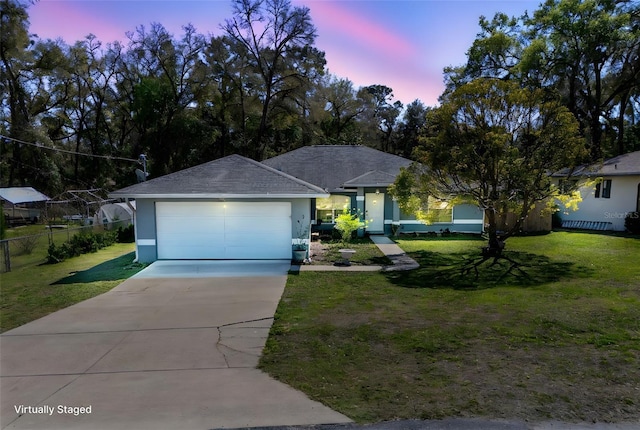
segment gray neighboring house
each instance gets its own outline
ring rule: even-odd
[[[311,211],[311,219],[316,230],[332,229],[336,218],[346,205],[361,212],[369,222],[366,233],[377,234],[392,234],[392,225],[397,225],[400,232],[421,232],[445,230],[474,233],[480,233],[483,229],[483,213],[477,206],[465,204],[456,206],[452,209],[442,209],[438,221],[426,226],[410,215],[402,213],[397,204],[388,194],[387,189],[395,180],[401,169],[411,165],[411,160],[364,146],[354,145],[319,145],[303,147],[263,161],[264,164],[327,190],[331,195],[327,197],[314,199]]]
[[[313,199],[329,197],[328,193],[319,187],[263,164],[238,155],[232,155],[131,186],[111,193],[112,198],[136,199],[135,227],[137,261],[150,262],[157,260],[202,259],[291,259],[293,242],[310,240],[309,217]]]

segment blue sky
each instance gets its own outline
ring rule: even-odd
[[[330,72],[353,81],[356,87],[375,84],[392,87],[396,99],[406,104],[418,98],[427,105],[435,105],[443,89],[442,71],[445,66],[464,64],[465,54],[479,30],[478,19],[480,15],[491,17],[498,11],[518,16],[527,11],[531,12],[538,8],[540,1],[520,0],[503,1],[495,0],[292,0],[293,5],[304,5],[310,8],[312,20],[317,29],[316,47],[326,52],[327,66]],[[202,34],[221,35],[220,24],[233,13],[230,0],[41,0],[30,8],[31,32],[43,38],[63,38],[69,45],[93,32],[104,43],[116,40],[126,41],[125,32],[135,30],[136,26],[159,22],[176,36],[180,35],[182,26],[191,22]]]

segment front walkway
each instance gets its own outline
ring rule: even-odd
[[[379,265],[355,266],[357,265],[347,266],[321,265],[292,265],[291,270],[295,272],[304,271],[353,271],[357,272],[384,271],[397,271],[412,270],[418,268],[419,264],[405,253],[395,242],[386,236],[379,235],[373,235],[369,237],[375,245],[380,249],[382,253],[392,261],[392,265],[383,266]]]

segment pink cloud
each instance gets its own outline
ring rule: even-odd
[[[29,9],[31,29],[42,39],[62,38],[67,44],[72,44],[90,34],[96,35],[98,39],[104,43],[125,39],[125,29],[110,20],[101,19],[97,14],[84,10],[75,2],[53,1],[41,1],[36,3]]]
[[[415,55],[417,50],[410,42],[386,28],[382,24],[366,19],[334,2],[312,2],[311,15],[322,29],[340,33],[340,37],[334,34],[331,35],[333,39],[338,39],[348,38],[371,51],[381,52],[380,54],[394,58],[405,58]]]

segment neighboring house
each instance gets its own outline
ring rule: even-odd
[[[640,211],[640,150],[618,156],[597,164],[579,167],[571,176],[572,180],[584,183],[589,180],[598,179],[595,185],[581,187],[580,192],[583,200],[579,203],[577,211],[560,212],[563,227],[602,230],[625,231],[624,220],[627,213]],[[559,178],[565,176],[568,172],[560,172],[554,175]]]
[[[431,209],[438,211],[437,221],[430,225],[426,225],[418,221],[412,216],[402,213],[397,204],[387,193],[387,187],[394,182],[401,169],[411,165],[411,160],[363,146],[345,145],[321,145],[303,147],[264,161],[264,164],[323,188],[330,193],[330,197],[316,199],[311,214],[315,229],[333,229],[335,219],[342,211],[345,205],[352,209],[359,210],[369,222],[366,231],[372,234],[392,234],[392,224],[398,226],[400,232],[421,232],[446,230],[464,232],[481,233],[483,226],[483,212],[477,207],[469,204],[455,206],[453,209],[444,207]]]
[[[312,199],[330,196],[323,189],[260,163],[238,155],[232,155],[197,166],[144,182],[114,192],[110,195],[115,198],[136,199],[135,228],[137,258],[141,262],[150,262],[161,259],[292,259],[292,244],[303,234],[303,240],[309,240],[310,234],[308,227]]]

